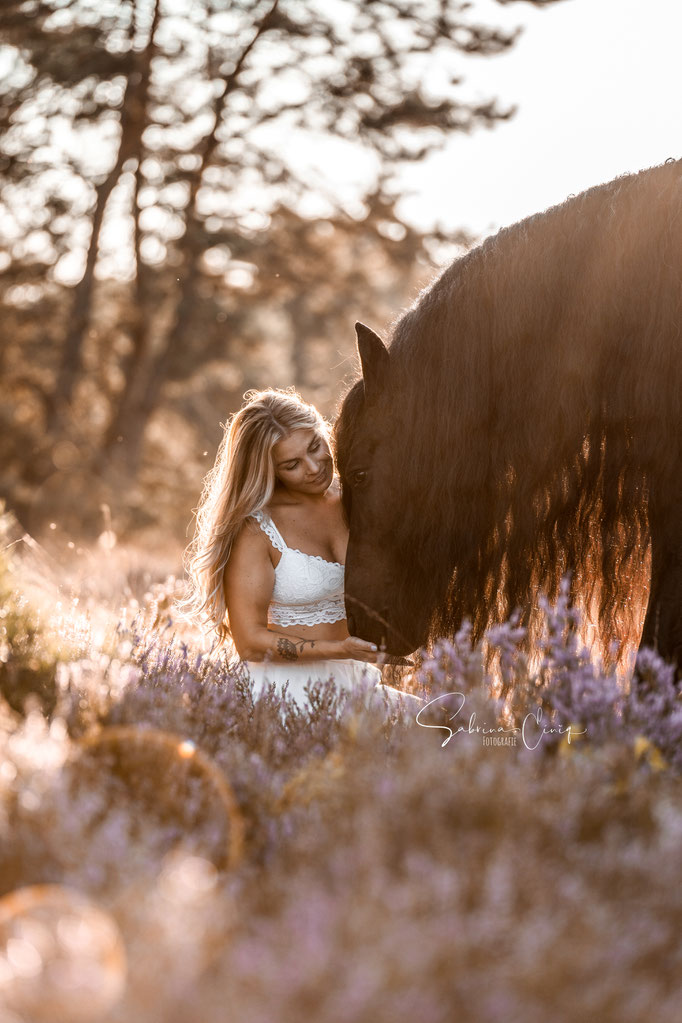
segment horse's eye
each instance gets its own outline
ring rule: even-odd
[[[351,485],[355,488],[360,488],[365,485],[368,479],[368,474],[367,470],[358,470],[350,474]]]

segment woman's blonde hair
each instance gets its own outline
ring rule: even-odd
[[[183,616],[205,628],[210,626],[217,635],[217,651],[226,646],[231,635],[223,587],[224,571],[235,539],[246,518],[268,504],[275,490],[276,476],[272,453],[275,444],[296,429],[314,428],[330,442],[329,427],[317,409],[304,401],[295,390],[266,389],[246,392],[244,405],[224,426],[224,432],[213,467],[204,479],[200,502],[195,510],[196,524],[194,536],[183,557],[183,563],[189,578],[190,593],[176,605]]]

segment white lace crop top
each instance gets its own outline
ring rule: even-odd
[[[328,561],[320,556],[307,554],[297,549],[289,548],[270,517],[260,510],[252,515],[272,544],[282,555],[275,569],[275,582],[271,601],[268,610],[268,622],[284,626],[297,625],[312,625],[337,622],[346,618],[344,599],[344,565]]]

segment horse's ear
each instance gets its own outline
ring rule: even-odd
[[[372,401],[382,390],[386,381],[389,365],[389,353],[382,340],[372,329],[360,322],[356,322],[355,326],[357,338],[357,345],[362,368],[365,396],[366,400]]]

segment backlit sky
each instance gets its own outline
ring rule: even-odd
[[[450,230],[461,226],[482,237],[591,186],[682,155],[682,2],[678,0],[567,0],[544,9],[522,3],[502,7],[490,0],[477,0],[472,11],[478,21],[507,28],[523,25],[524,33],[507,55],[491,57],[460,57],[450,70],[465,77],[461,98],[488,99],[496,95],[502,106],[517,105],[517,116],[489,131],[481,128],[470,135],[454,135],[444,149],[425,164],[411,166],[404,176],[401,212],[422,227],[439,221]],[[372,167],[328,139],[321,148],[297,146],[296,163],[309,165],[311,182],[317,180],[351,195],[354,182],[371,173]],[[309,213],[319,212],[312,194]]]
[[[682,4],[677,0],[569,0],[542,10],[522,4],[503,9],[490,4],[491,18],[504,25],[524,24],[526,30],[511,52],[501,57],[468,59],[461,65],[470,87],[480,95],[497,94],[503,102],[518,105],[517,117],[488,131],[453,138],[443,152],[430,159],[428,167],[411,169],[406,184],[416,194],[404,200],[403,209],[412,219],[431,222],[440,218],[448,227],[465,226],[481,236],[565,199],[568,195],[622,174],[682,156]]]

